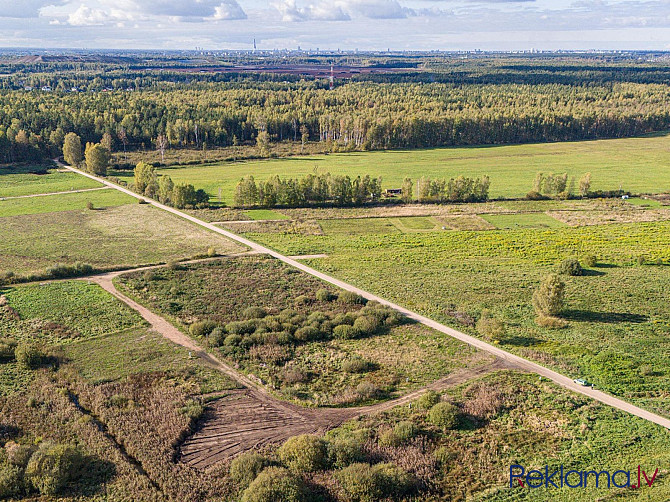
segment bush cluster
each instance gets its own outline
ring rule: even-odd
[[[337,469],[335,476],[338,482],[338,492],[343,500],[360,501],[372,501],[391,496],[397,497],[409,493],[416,484],[411,475],[394,465],[385,463],[370,465],[366,456],[364,447],[367,437],[363,434],[343,433],[333,438],[326,439],[311,435],[295,436],[286,441],[277,452],[278,461],[274,462],[258,453],[246,453],[233,460],[230,466],[230,477],[242,494],[241,501],[246,502],[302,501],[313,500],[302,478],[303,473],[310,473],[331,469]],[[397,425],[399,435],[407,439],[416,432],[414,426],[408,421]]]
[[[390,308],[372,302],[356,311],[343,313],[330,311],[315,311],[305,315],[292,309],[286,309],[277,314],[270,315],[265,309],[258,307],[250,307],[244,310],[240,320],[221,325],[211,320],[201,320],[190,325],[189,332],[194,336],[207,337],[210,345],[222,347],[227,353],[244,352],[255,346],[264,345],[277,345],[281,346],[299,344],[316,340],[357,338],[374,335],[402,322],[402,315]],[[355,369],[360,363],[351,362],[346,372],[362,372],[363,368]],[[359,296],[355,299],[351,298],[345,300],[347,304],[357,304]],[[342,293],[338,301],[342,299]]]
[[[563,275],[574,276],[581,276],[584,272],[582,267],[580,263],[577,258],[571,257],[563,260],[559,265],[558,272]]]
[[[0,463],[0,499],[10,498],[22,494],[36,492],[41,495],[52,496],[65,492],[67,484],[77,479],[83,471],[84,457],[79,449],[69,445],[55,443],[48,441],[44,441],[38,447],[13,444],[5,448],[6,456]]]

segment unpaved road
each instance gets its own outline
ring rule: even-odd
[[[498,347],[456,330],[422,315],[314,269],[298,261],[243,237],[192,216],[176,209],[139,195],[107,180],[59,163],[63,167],[116,189],[138,199],[143,199],[155,206],[246,246],[252,250],[270,255],[283,262],[338,287],[358,294],[369,300],[376,301],[399,311],[408,317],[427,326],[495,356],[505,361],[515,368],[534,373],[551,380],[559,385],[572,391],[581,394],[618,409],[670,429],[670,420],[636,406],[602,391],[577,384],[570,378],[536,363],[506,351]]]
[[[194,467],[203,468],[246,451],[268,444],[278,444],[292,436],[309,433],[320,434],[354,417],[382,412],[415,400],[428,390],[441,391],[470,379],[496,370],[513,368],[508,362],[497,359],[491,364],[456,371],[448,376],[396,399],[369,406],[350,408],[304,408],[281,400],[271,395],[265,387],[244,375],[205,350],[165,319],[118,291],[113,282],[114,278],[127,273],[156,268],[152,266],[80,278],[97,284],[136,311],[151,325],[152,329],[171,341],[192,351],[193,355],[202,359],[212,368],[222,372],[240,385],[243,389],[229,392],[221,398],[209,404],[208,416],[203,427],[187,439],[181,448],[181,459]]]
[[[46,196],[67,194],[88,192],[95,191],[103,190],[107,190],[112,187],[107,186],[102,187],[84,189],[80,189],[57,192],[46,193],[32,194],[25,195],[4,197],[0,197],[0,200],[7,200],[39,197]]]

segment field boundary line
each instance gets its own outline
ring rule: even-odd
[[[420,314],[310,267],[278,252],[248,239],[194,217],[179,210],[135,193],[111,182],[80,170],[57,162],[61,166],[109,186],[138,199],[142,199],[155,206],[247,246],[252,250],[269,255],[283,262],[342,289],[361,295],[368,300],[375,301],[399,311],[409,318],[481,350],[492,354],[508,362],[525,371],[540,375],[567,389],[664,427],[670,430],[670,419],[661,416],[641,408],[614,396],[593,388],[585,387],[576,383],[570,378],[543,366],[452,328]]]
[[[50,196],[68,194],[90,192],[92,191],[107,190],[114,187],[107,186],[93,188],[72,190],[56,192],[33,194],[31,194],[16,196],[0,197],[0,200],[8,200],[39,197],[46,196]]]

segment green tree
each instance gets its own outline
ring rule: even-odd
[[[549,274],[542,282],[537,290],[533,293],[533,305],[537,314],[547,316],[554,316],[560,313],[564,305],[564,300],[565,284],[557,274]]]
[[[76,134],[71,132],[65,136],[63,147],[63,155],[66,164],[76,167],[82,162],[82,146],[80,137]]]
[[[402,191],[401,197],[404,203],[410,203],[413,199],[413,181],[409,178],[404,178],[401,189]]]
[[[242,498],[242,502],[301,502],[309,500],[308,494],[304,483],[300,477],[283,468],[275,467],[268,467],[261,472],[243,493]]]
[[[579,184],[579,192],[582,197],[583,197],[587,196],[590,190],[591,186],[591,172],[587,173],[580,179]]]
[[[164,175],[159,178],[158,185],[158,190],[159,198],[160,202],[165,203],[170,203],[172,197],[172,193],[174,186],[174,184],[170,177],[166,175]]]
[[[259,154],[263,157],[269,156],[270,150],[270,138],[269,134],[266,130],[262,130],[258,132],[256,140],[256,144]]]
[[[156,176],[155,172],[155,168],[151,165],[144,162],[139,162],[134,169],[134,179],[135,191],[141,194],[143,194],[148,186],[154,181]]]
[[[111,155],[109,151],[100,144],[87,143],[85,153],[87,170],[92,173],[97,175],[104,176],[107,174],[107,169],[111,159]]]
[[[241,180],[236,186],[234,198],[234,205],[238,207],[247,207],[257,205],[259,202],[259,191],[253,176],[249,175]]]
[[[32,486],[43,495],[55,495],[61,492],[67,483],[75,478],[80,474],[83,461],[83,457],[79,450],[69,445],[56,444],[49,442],[43,442],[38,449],[31,457],[26,467],[25,476]]]

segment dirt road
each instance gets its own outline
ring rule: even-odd
[[[58,164],[63,167],[123,192],[133,197],[145,200],[155,206],[244,245],[248,246],[251,250],[270,255],[283,262],[338,287],[358,294],[369,300],[376,301],[399,311],[408,317],[429,327],[493,355],[507,362],[513,367],[545,377],[563,387],[577,393],[585,395],[598,401],[641,418],[670,429],[670,420],[631,404],[623,400],[598,390],[582,386],[574,382],[571,378],[554,371],[471,336],[456,330],[380,297],[316,270],[298,261],[257,243],[211,224],[176,209],[144,197],[104,179],[65,165]]]

